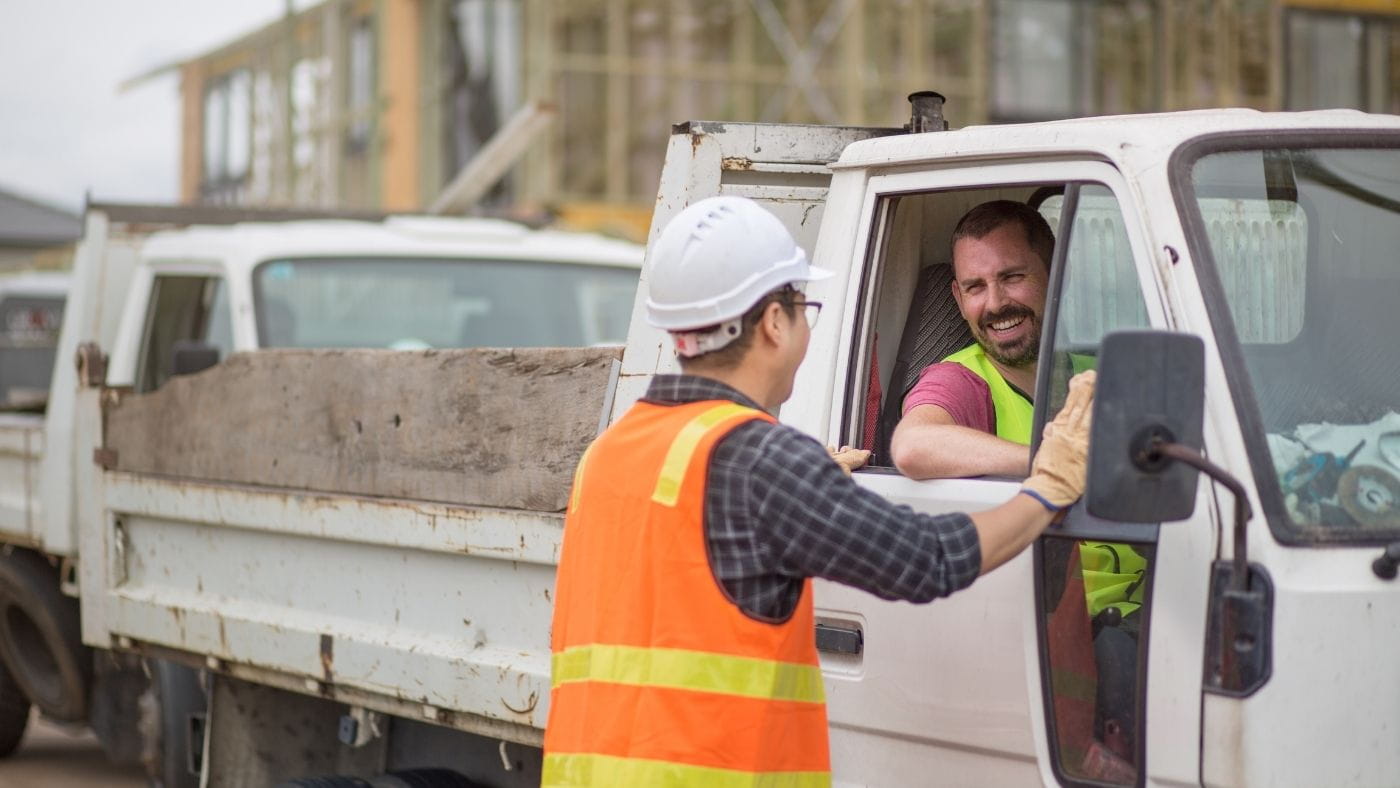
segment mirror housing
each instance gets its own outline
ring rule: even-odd
[[[1120,522],[1162,522],[1189,518],[1194,510],[1199,471],[1184,462],[1176,462],[1149,449],[1154,439],[1200,450],[1203,443],[1204,389],[1204,344],[1198,336],[1161,331],[1121,331],[1105,335],[1099,355],[1085,500],[1088,512],[1095,517]]]
[[[220,360],[220,352],[217,347],[202,342],[189,340],[179,340],[173,343],[171,374],[173,376],[192,374],[217,365]]]

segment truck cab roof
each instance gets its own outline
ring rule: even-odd
[[[501,260],[547,260],[553,262],[640,268],[644,251],[638,245],[593,234],[548,230],[533,230],[521,224],[499,219],[461,218],[404,215],[389,217],[379,222],[336,219],[281,222],[254,222],[220,226],[197,226],[154,233],[147,241],[141,257],[150,262],[183,261],[217,258],[232,266],[251,266],[268,260],[304,257],[344,257],[479,258]]]
[[[932,161],[977,158],[1004,158],[1074,152],[1090,153],[1129,167],[1156,164],[1185,142],[1212,135],[1257,132],[1263,134],[1298,131],[1400,131],[1400,116],[1371,114],[1341,109],[1300,112],[1262,112],[1250,109],[1235,108],[1166,113],[1096,117],[1021,124],[971,126],[953,131],[879,137],[849,144],[832,169],[904,166]]]

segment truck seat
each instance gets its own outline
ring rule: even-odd
[[[902,414],[902,406],[905,396],[917,381],[924,368],[971,344],[974,340],[952,294],[953,270],[949,263],[936,263],[924,267],[920,272],[915,288],[881,411],[875,452],[876,464],[889,465],[889,442]]]

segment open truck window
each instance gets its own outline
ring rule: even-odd
[[[870,468],[894,470],[888,446],[903,413],[905,400],[925,368],[974,342],[951,291],[953,279],[950,239],[958,220],[970,209],[987,201],[1005,199],[1026,202],[1039,188],[1034,185],[1011,185],[999,188],[984,188],[901,194],[884,197],[871,235],[876,264],[866,267],[867,322],[859,334],[854,372],[847,388],[852,394],[845,442],[873,450]]]
[[[1400,531],[1400,316],[1395,304],[1400,293],[1400,149],[1375,140],[1366,147],[1267,146],[1208,151],[1178,167],[1177,189],[1187,223],[1194,226],[1197,259],[1211,259],[1221,308],[1211,312],[1219,335],[1235,337],[1248,379],[1230,380],[1246,429],[1269,524],[1284,542],[1394,538]]]
[[[950,238],[957,221],[970,209],[990,200],[1012,199],[1037,207],[1058,237],[1064,201],[1065,184],[1026,185],[901,195],[886,198],[878,217],[882,224],[873,234],[879,265],[869,268],[867,296],[873,304],[865,331],[858,376],[852,378],[848,442],[874,450],[871,467],[890,469],[889,440],[903,413],[905,400],[925,368],[974,342],[951,291],[953,279]],[[1106,187],[1095,184],[1078,187],[1073,229],[1066,252],[1067,268],[1057,299],[1062,302],[1053,343],[1047,419],[1052,418],[1064,401],[1071,373],[1091,368],[1101,339],[1108,331],[1147,327],[1149,321],[1117,199]]]
[[[566,347],[623,344],[639,277],[636,268],[526,260],[361,258],[277,260],[260,265],[253,276],[260,346],[315,348],[360,347],[403,349],[483,347]]]

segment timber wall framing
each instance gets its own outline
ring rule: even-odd
[[[524,209],[557,208],[578,227],[602,226],[637,235],[653,200],[670,124],[691,119],[896,125],[907,115],[906,93],[933,88],[949,97],[947,113],[954,126],[1020,119],[996,101],[998,0],[578,0],[494,0],[521,11],[522,99],[556,106],[559,114],[513,176],[515,201]],[[199,92],[240,52],[273,78],[286,73],[289,58],[321,58],[327,65],[324,103],[309,131],[273,121],[260,140],[272,162],[238,198],[251,203],[296,203],[330,207],[417,209],[429,204],[450,177],[441,153],[450,89],[442,36],[452,35],[451,0],[328,0],[186,64],[182,190],[187,197],[198,192]],[[1400,10],[1392,0],[1083,0],[1077,4],[1086,29],[1083,98],[1075,115],[1239,106],[1268,110],[1285,108],[1286,16],[1293,12],[1346,13],[1385,21],[1391,94],[1400,93]],[[373,20],[379,44],[371,143],[353,152],[342,144],[350,117],[343,105],[344,31],[363,18]],[[284,137],[294,134],[313,151],[296,167]],[[1400,95],[1391,95],[1387,111],[1400,111]]]

